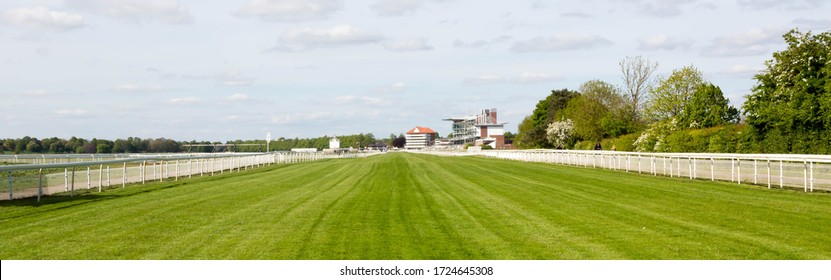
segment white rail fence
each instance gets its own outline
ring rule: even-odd
[[[558,150],[494,150],[468,153],[435,151],[426,153],[448,156],[457,156],[472,155],[527,162],[535,162],[635,172],[657,176],[682,177],[693,179],[728,181],[740,184],[754,184],[774,188],[800,188],[807,192],[818,190],[831,191],[831,156],[825,155],[748,154],[712,154],[690,153],[651,153],[600,151]]]
[[[11,200],[15,198],[37,197],[39,201],[42,196],[65,192],[74,195],[75,191],[82,189],[101,192],[102,188],[119,187],[125,188],[127,184],[169,180],[177,181],[184,178],[210,176],[227,172],[237,172],[273,164],[288,164],[312,161],[329,158],[367,157],[374,154],[358,154],[330,155],[319,153],[274,152],[270,153],[187,154],[171,154],[149,155],[140,154],[126,155],[109,155],[39,156],[17,157],[20,164],[10,165],[0,165],[0,174],[8,176],[8,192],[0,192],[0,200]]]

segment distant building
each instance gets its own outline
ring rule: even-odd
[[[336,137],[331,137],[329,141],[329,149],[340,149],[340,142],[338,138]]]
[[[452,127],[452,136],[445,140],[451,145],[459,145],[472,144],[476,146],[488,145],[496,149],[502,149],[505,147],[504,132],[504,125],[508,123],[499,123],[497,120],[497,108],[483,110],[481,114],[455,118],[442,119],[453,122]]]
[[[388,150],[388,146],[386,143],[379,141],[376,142],[376,143],[368,145],[366,148],[367,150],[380,151],[386,151]]]
[[[406,140],[405,149],[424,149],[433,146],[438,135],[436,131],[426,127],[416,126],[416,127],[408,131],[405,136]]]

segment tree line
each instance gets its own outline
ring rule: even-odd
[[[654,73],[659,64],[639,56],[625,58],[619,62],[622,85],[596,80],[586,81],[576,90],[563,89],[551,91],[550,95],[538,102],[533,112],[520,123],[516,143],[519,148],[590,149],[601,143],[606,150],[614,146],[619,150],[673,152],[813,153],[826,154],[831,153],[831,69],[831,31],[815,35],[792,30],[783,36],[788,48],[774,53],[772,59],[765,62],[766,69],[754,76],[756,84],[740,110],[729,105],[720,87],[703,78],[703,73],[692,65],[673,70],[668,77],[656,77]]]
[[[91,141],[83,138],[72,137],[69,139],[63,139],[55,137],[40,139],[27,136],[26,137],[14,139],[10,138],[2,140],[2,145],[0,145],[0,152],[25,153],[50,153],[54,154],[69,153],[172,153],[182,151],[181,143],[170,139],[161,138],[153,139],[148,138],[144,139],[136,137],[130,137],[126,139],[109,140],[92,138]]]
[[[47,153],[52,154],[75,153],[165,153],[188,152],[225,152],[229,151],[244,152],[264,152],[266,148],[266,140],[237,140],[222,142],[200,141],[179,141],[163,138],[152,139],[148,138],[130,137],[126,139],[107,140],[94,138],[90,140],[74,137],[63,139],[55,137],[40,139],[27,136],[22,138],[16,138],[0,139],[0,153]],[[382,143],[389,146],[403,148],[405,139],[403,134],[396,136],[392,133],[389,138],[377,139],[372,133],[337,136],[343,148],[352,148],[359,149]],[[315,138],[287,138],[281,137],[268,143],[269,149],[273,151],[285,151],[297,148],[315,148],[319,150],[329,148],[329,135]],[[233,147],[217,147],[212,144],[228,144]],[[236,144],[255,144],[253,145],[232,146]],[[198,146],[187,147],[195,144],[202,144]]]

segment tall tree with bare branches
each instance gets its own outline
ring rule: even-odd
[[[658,62],[652,62],[647,59],[640,56],[631,57],[627,57],[619,62],[620,66],[626,99],[630,121],[634,123],[642,123],[644,106],[647,100],[650,89],[654,83],[652,75],[658,67]]]

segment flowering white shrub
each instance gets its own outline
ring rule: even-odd
[[[669,121],[665,121],[653,123],[648,129],[643,132],[633,144],[637,152],[665,152],[669,151],[669,147],[666,143],[666,139],[669,135],[678,130],[678,121],[674,118]]]
[[[556,122],[549,124],[546,130],[546,137],[549,142],[559,149],[564,148],[568,141],[574,133],[574,127],[573,122],[570,118],[565,120]]]

